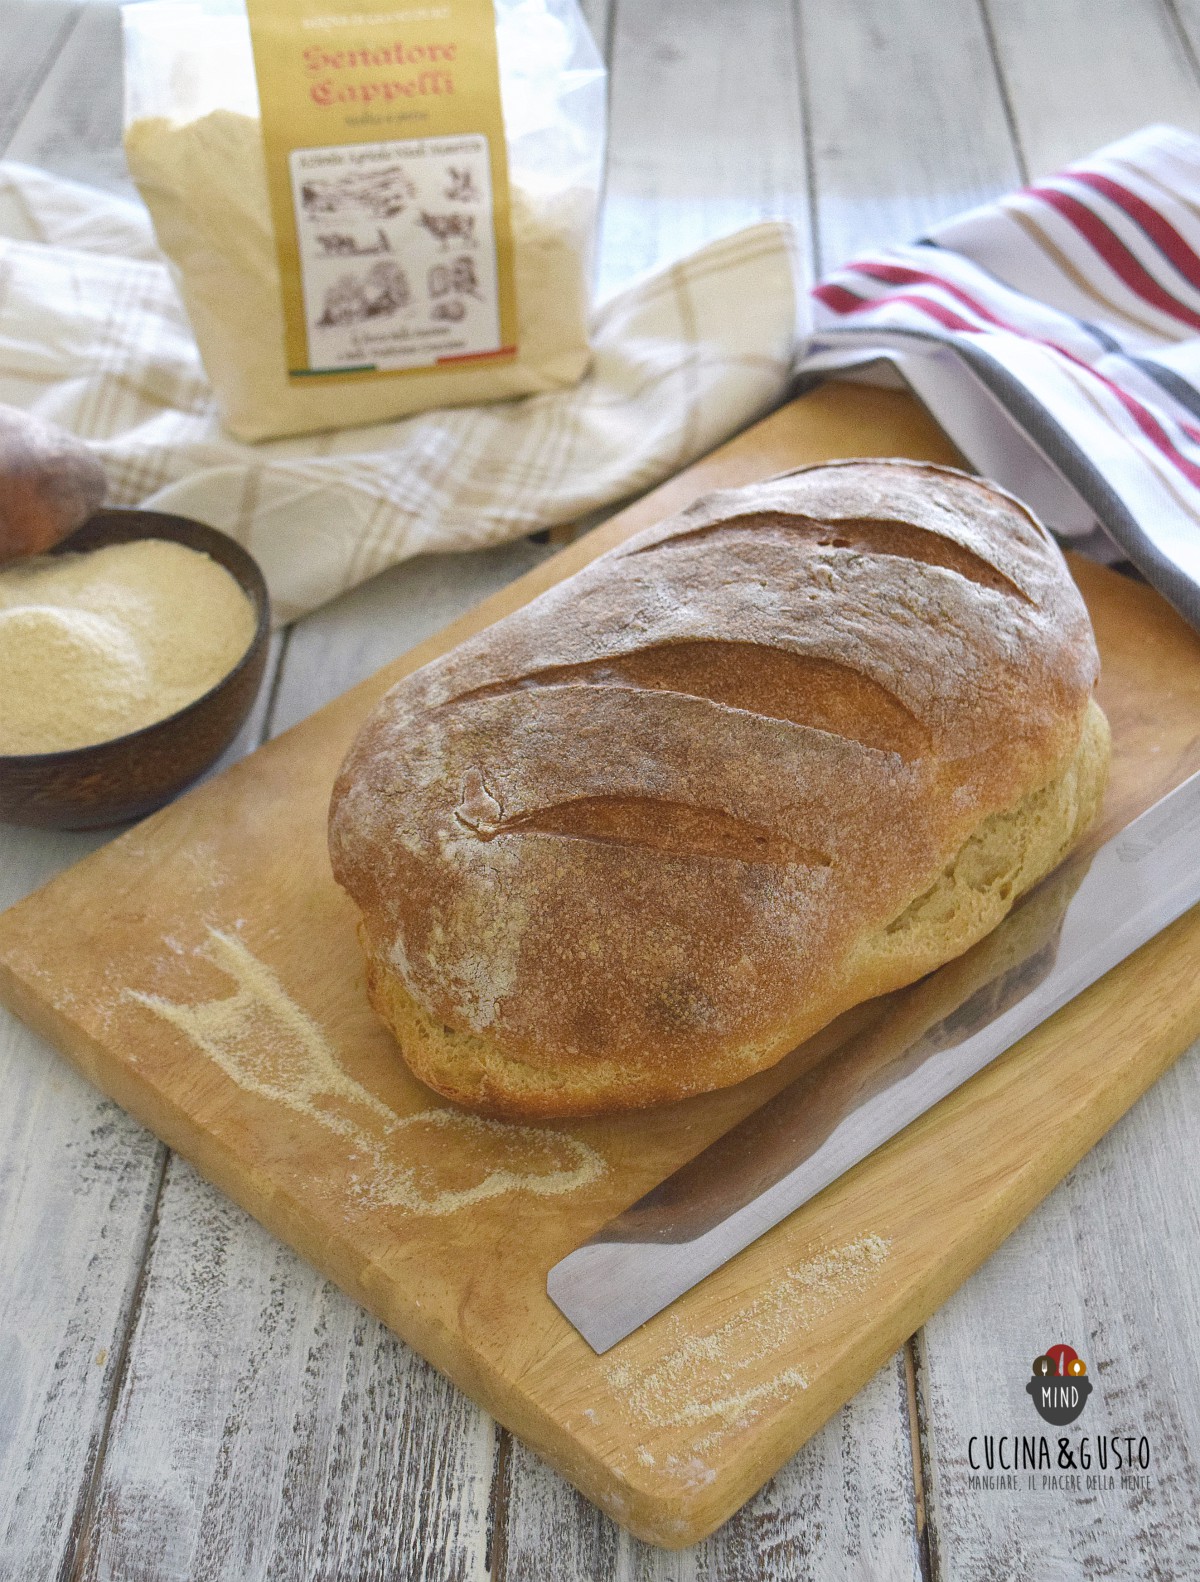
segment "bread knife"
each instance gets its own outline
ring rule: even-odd
[[[908,988],[874,1003],[879,1013],[872,1024],[854,1034],[552,1267],[546,1283],[550,1298],[598,1354],[607,1351],[919,1118],[1200,900],[1200,776],[1197,772],[1095,851],[1070,859],[1020,901],[997,928],[969,951]]]

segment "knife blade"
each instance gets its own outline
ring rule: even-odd
[[[813,1066],[553,1266],[546,1281],[549,1297],[597,1353],[604,1353],[907,1127],[1200,900],[1200,772],[1179,786],[1092,853],[1069,860],[1021,900],[995,930],[964,955],[880,1003],[882,1016]]]

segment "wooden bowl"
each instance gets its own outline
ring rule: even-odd
[[[207,554],[233,576],[256,609],[256,627],[249,648],[233,668],[207,692],[178,711],[146,727],[95,745],[40,754],[0,755],[0,820],[16,824],[66,829],[103,828],[135,820],[164,805],[209,768],[234,739],[253,705],[264,671],[269,635],[269,599],[263,575],[254,559],[229,536],[193,520],[149,510],[107,509],[98,512],[50,553],[79,552],[144,538],[165,539]]]

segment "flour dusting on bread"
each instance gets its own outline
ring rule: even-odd
[[[1099,664],[1086,610],[1053,540],[1025,507],[1000,489],[956,470],[902,460],[818,465],[750,488],[717,492],[629,541],[393,688],[370,715],[341,769],[331,803],[330,846],[335,875],[359,906],[371,997],[416,1075],[450,1098],[484,1112],[519,1116],[583,1114],[664,1102],[730,1084],[770,1065],[855,1002],[902,986],[970,947],[1077,840],[1100,804],[1108,753],[1107,727],[1092,698]]]

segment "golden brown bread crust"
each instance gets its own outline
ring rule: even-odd
[[[975,942],[1072,844],[1097,810],[1108,759],[1107,728],[1091,697],[1099,665],[1086,612],[1053,540],[1023,506],[995,487],[949,469],[905,461],[825,464],[753,487],[706,496],[393,688],[365,723],[335,783],[329,828],[334,874],[360,906],[372,1001],[422,1080],[468,1105],[514,1115],[570,1114],[645,1105],[728,1084],[770,1065],[850,1004],[909,982]]]

